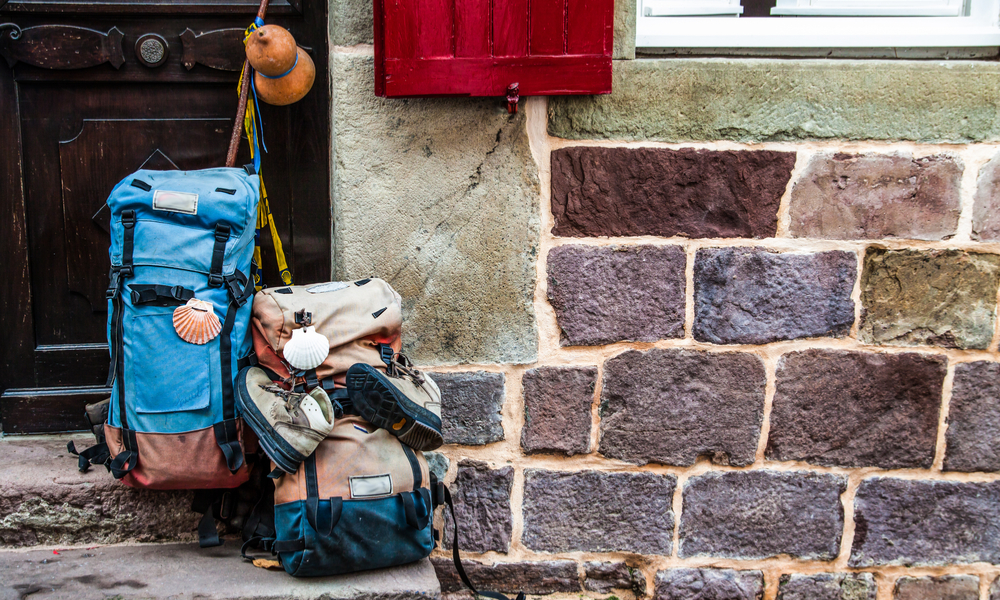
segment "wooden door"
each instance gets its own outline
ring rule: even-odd
[[[223,166],[237,103],[237,82],[243,59],[242,34],[257,12],[257,0],[105,0],[100,3],[60,0],[0,1],[0,103],[0,365],[0,426],[4,433],[52,432],[84,429],[83,405],[110,395],[104,385],[108,369],[105,292],[109,268],[108,212],[101,208],[115,183],[138,168],[195,169]],[[310,53],[317,67],[316,84],[303,101],[287,107],[262,107],[266,148],[261,169],[292,273],[299,282],[324,281],[330,277],[329,129],[326,4],[323,0],[273,0],[266,21],[284,25]],[[265,282],[280,284],[265,232]],[[238,164],[249,162],[249,151],[243,141]]]

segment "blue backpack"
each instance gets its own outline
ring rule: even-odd
[[[110,284],[108,290],[108,339],[112,361],[108,382],[113,387],[105,433],[111,473],[125,484],[139,488],[166,489],[235,488],[250,476],[244,456],[242,421],[237,417],[234,399],[234,379],[241,368],[252,361],[252,346],[248,331],[254,287],[251,272],[260,184],[252,167],[178,171],[139,170],[117,184],[106,201],[111,213]],[[180,337],[188,325],[175,324],[175,311],[183,305],[183,324],[196,317],[196,325],[209,333],[192,343]]]

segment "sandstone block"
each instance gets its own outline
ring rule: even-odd
[[[504,593],[516,593],[522,591],[528,594],[579,593],[581,589],[577,572],[577,564],[572,561],[525,562],[486,564],[477,561],[463,560],[463,566],[469,577],[479,590],[498,591]],[[468,591],[459,577],[451,558],[431,558],[444,594]]]
[[[612,148],[579,146],[559,149],[551,154],[553,235],[570,237],[655,235],[664,237],[679,236],[698,238],[743,237],[761,238],[772,237],[776,231],[778,205],[788,183],[796,154],[776,151],[718,151],[687,149],[674,150],[654,148]]]
[[[329,29],[332,46],[352,46],[362,44],[372,44],[374,40],[373,3],[360,0],[332,0],[329,4],[330,17],[329,22]]]
[[[685,253],[680,247],[672,246],[601,247],[561,246],[550,250],[547,261],[548,283],[548,298],[555,311],[561,332],[561,345],[600,345],[623,341],[655,341],[660,339],[684,337]]]
[[[977,188],[974,198],[973,215],[972,239],[983,241],[1000,241],[1000,155],[997,155],[982,167],[978,175]]]
[[[610,593],[614,590],[629,590],[633,592],[636,598],[644,597],[646,585],[645,578],[641,571],[633,568],[622,562],[585,562],[584,567],[585,575],[584,590],[605,594]]]
[[[447,456],[439,452],[424,452],[424,456],[427,461],[430,472],[436,476],[439,481],[443,481],[444,480],[450,465],[450,461]]]
[[[964,471],[1000,471],[1000,363],[980,361],[969,363],[963,363],[956,366],[946,433],[946,450],[944,465],[945,470]]]
[[[807,472],[738,471],[734,472],[715,472],[691,478],[683,489],[683,508],[680,527],[680,556],[684,558],[702,556],[739,559],[760,559],[786,554],[797,558],[819,560],[833,560],[838,555],[844,519],[840,495],[846,490],[846,477]]]
[[[483,445],[504,440],[501,412],[505,396],[505,376],[501,373],[478,371],[458,373],[431,373],[433,378],[440,388],[442,395],[442,433],[446,443],[470,445]]]
[[[894,600],[979,600],[979,577],[970,575],[950,575],[952,576],[928,577],[900,577],[895,583],[893,596]]]
[[[810,575],[799,574],[781,575],[777,600],[876,600],[877,584],[872,574],[868,573],[822,573]]]
[[[890,250],[871,248],[866,253],[861,283],[863,311],[859,337],[865,343],[911,346],[930,345],[967,349],[971,348],[986,349],[992,338],[995,319],[997,289],[1000,282],[1000,256],[951,250]]]
[[[763,362],[755,355],[739,353],[713,353],[678,350],[653,349],[647,352],[627,351],[605,362],[601,407],[601,436],[599,450],[603,455],[639,464],[654,462],[675,465],[692,465],[701,455],[708,455],[715,463],[743,466],[753,463],[762,424],[766,378]]]
[[[899,354],[881,354],[832,350],[809,350],[783,355],[778,364],[766,456],[768,460],[787,461],[805,461],[826,466],[900,468],[929,468],[933,461],[946,367],[946,357],[911,353]]]
[[[527,371],[523,377],[523,395],[525,406],[525,424],[522,431],[521,445],[527,453],[554,452],[569,455],[585,453],[589,450],[592,420],[591,414],[597,375],[596,367],[543,367]]]
[[[821,154],[813,158],[792,190],[790,205],[790,232],[793,237],[807,237],[829,239],[868,239],[897,238],[927,240],[947,239],[954,235],[958,224],[960,185],[963,165],[958,159],[947,156],[933,156],[914,159],[909,155],[873,155]]]
[[[942,69],[940,61],[775,59],[686,57],[613,62],[613,94],[594,96],[554,96],[549,99],[549,134],[570,139],[656,140],[674,142],[730,140],[745,142],[818,139],[875,140],[912,140],[962,143],[1000,140],[1000,124],[994,108],[1000,104],[1000,64],[984,61],[954,61]]]
[[[699,340],[719,344],[761,344],[781,340],[825,336],[842,337],[848,334],[854,321],[855,307],[851,295],[857,275],[857,259],[855,253],[839,251],[805,254],[779,253],[760,248],[710,248],[697,251],[694,268],[695,306],[694,337]]]
[[[615,552],[619,551],[668,556],[671,552],[674,519],[672,508],[672,497],[677,477],[647,473],[611,473],[594,471],[564,472],[530,469],[525,472],[523,543],[530,549],[542,552]]]
[[[764,583],[762,571],[741,571],[706,568],[700,569],[682,568],[657,572],[655,580],[655,589],[653,600],[688,600],[694,598],[718,600],[762,600],[764,591]]]
[[[404,351],[417,365],[534,363],[537,355],[537,332],[533,304],[539,234],[539,169],[530,151],[523,112],[512,118],[495,99],[452,98],[386,99],[372,96],[373,58],[360,53],[331,53],[333,157],[332,208],[336,225],[333,235],[333,272],[337,279],[348,280],[377,275],[387,280],[402,297],[405,323]]]
[[[1000,564],[1000,486],[1000,482],[982,483],[966,483],[939,481],[920,481],[889,478],[872,478],[861,482],[855,501],[855,532],[849,564],[855,567],[882,565],[938,565],[981,562]]]
[[[485,462],[466,460],[459,463],[456,480],[450,488],[452,495],[456,517],[459,524],[459,548],[464,551],[475,552],[485,552],[490,551],[507,552],[510,544],[512,528],[512,518],[510,498],[513,481],[513,470],[510,466],[492,470]],[[453,532],[450,512],[445,510],[445,532]],[[451,548],[452,537],[444,534],[443,541],[446,548]]]
[[[988,593],[988,600],[1000,600],[1000,577],[999,577],[993,581],[989,588]]]

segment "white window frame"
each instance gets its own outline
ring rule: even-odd
[[[662,14],[670,14],[670,6],[681,4],[673,0],[637,0],[636,45],[637,49],[684,48],[916,48],[929,47],[958,48],[1000,46],[1000,0],[967,0],[969,12],[964,16],[785,16],[773,18],[739,18],[736,12],[721,12],[710,16],[646,16],[644,12],[651,12],[654,4]],[[845,0],[790,0],[781,2],[781,10],[815,14],[819,11],[836,12],[836,5]],[[883,8],[870,8],[867,12],[887,12],[899,0],[865,0],[870,6],[881,4]],[[721,6],[728,4],[727,0],[712,0],[710,4]],[[925,6],[947,2],[925,2]],[[644,11],[644,5],[649,5],[651,10]]]

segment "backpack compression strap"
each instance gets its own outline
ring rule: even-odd
[[[474,596],[481,596],[495,600],[511,600],[508,596],[497,592],[476,590],[463,567],[459,553],[458,534],[458,526],[451,495],[447,487],[432,474],[432,489],[435,496],[435,506],[446,504],[451,514],[454,529],[452,546],[453,554],[453,562],[462,582],[473,592]],[[525,600],[526,596],[523,591],[517,594],[516,600]]]
[[[231,275],[225,276],[223,280],[229,292],[230,300],[224,323],[219,336],[220,342],[220,358],[223,411],[223,420],[213,425],[216,440],[226,459],[230,473],[235,473],[244,465],[244,457],[239,438],[235,409],[234,379],[232,360],[232,344],[231,335],[238,309],[245,304],[252,295],[254,289],[252,280],[237,270]]]
[[[121,267],[111,267],[111,282],[107,291],[107,298],[113,301],[111,336],[109,341],[111,364],[107,385],[111,386],[124,372],[124,340],[123,329],[124,309],[122,294],[125,278],[134,276],[133,259],[134,236],[137,220],[134,209],[122,211],[121,222],[123,229],[123,243]],[[119,480],[129,473],[136,465],[139,459],[139,453],[135,433],[128,428],[125,400],[124,383],[119,378],[117,388],[117,405],[121,428],[123,451],[119,452],[109,466],[114,477]]]

